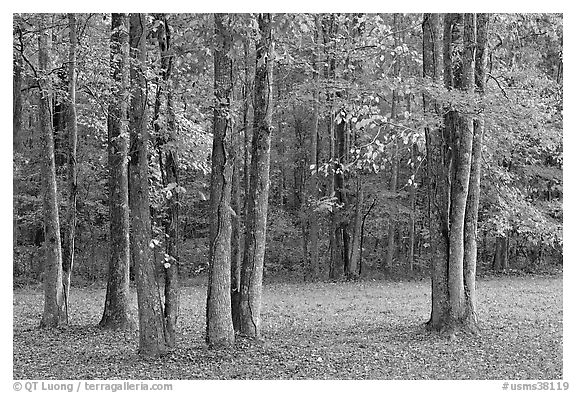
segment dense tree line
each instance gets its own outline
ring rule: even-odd
[[[476,328],[475,280],[477,270],[543,270],[562,264],[562,16],[554,14],[73,14],[15,14],[13,23],[14,85],[14,274],[17,284],[43,279],[45,296],[42,326],[60,326],[68,322],[70,284],[106,279],[108,283],[100,327],[132,329],[136,311],[130,307],[130,281],[136,282],[141,353],[155,355],[176,346],[180,281],[207,272],[206,339],[210,346],[231,346],[236,334],[257,339],[261,337],[262,283],[265,275],[304,280],[337,280],[364,277],[432,277],[432,309],[428,326],[433,329]]]

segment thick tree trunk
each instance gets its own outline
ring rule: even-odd
[[[131,312],[129,290],[130,245],[129,238],[128,166],[128,154],[129,134],[127,118],[128,114],[129,90],[129,19],[127,14],[112,14],[111,63],[112,79],[116,85],[116,99],[110,103],[108,114],[108,146],[109,192],[110,239],[110,255],[106,296],[104,311],[99,326],[104,328],[121,329],[134,327],[134,321]]]
[[[448,313],[447,265],[448,251],[448,218],[449,194],[448,181],[446,169],[448,164],[447,146],[443,136],[443,132],[435,119],[440,113],[440,109],[434,99],[425,94],[423,98],[424,104],[424,109],[428,115],[429,123],[425,130],[426,138],[428,189],[428,199],[429,231],[432,245],[431,256],[432,302],[431,317],[427,324],[428,328],[435,330],[441,330]],[[424,14],[423,25],[423,75],[431,80],[434,84],[440,85],[442,80],[442,34],[440,14]]]
[[[74,265],[75,249],[76,225],[77,173],[76,165],[78,132],[77,124],[76,103],[76,16],[72,13],[68,13],[69,25],[69,33],[70,41],[68,70],[69,88],[68,117],[66,122],[68,129],[68,172],[69,204],[67,214],[67,222],[68,228],[66,232],[67,238],[65,251],[63,257],[63,283],[67,317],[68,319],[69,311],[69,295],[72,271]]]
[[[39,65],[38,69],[39,75],[37,82],[40,86],[39,103],[39,120],[43,146],[43,161],[42,169],[44,180],[44,225],[45,237],[44,248],[45,254],[44,277],[44,311],[40,324],[41,328],[55,328],[67,324],[64,294],[62,284],[62,256],[57,198],[56,171],[54,153],[54,141],[50,118],[50,89],[49,80],[46,76],[49,62],[48,43],[48,33],[43,15],[40,15],[39,32],[39,51],[38,55]]]
[[[232,62],[231,53],[232,45],[231,14],[214,14],[215,28],[214,75],[215,104],[213,127],[213,138],[210,207],[211,213],[209,247],[209,277],[207,295],[206,320],[206,340],[210,347],[224,347],[232,345],[234,341],[234,332],[231,313],[231,287],[230,282],[231,260],[231,186],[233,163],[231,155],[232,146],[232,120],[230,114],[230,107],[232,95]]]
[[[266,231],[269,185],[270,146],[272,127],[272,99],[271,95],[272,85],[274,42],[272,36],[272,14],[259,14],[257,18],[260,34],[260,38],[256,45],[256,66],[254,92],[254,122],[252,144],[251,177],[246,218],[246,236],[241,277],[240,322],[240,334],[257,339],[261,336],[260,321],[263,269],[266,239]]]
[[[481,163],[484,129],[484,121],[481,117],[474,120],[474,131],[468,199],[466,204],[464,250],[464,266],[465,304],[465,317],[471,325],[477,325],[476,288],[475,282],[477,258],[477,231],[478,211],[480,196],[481,170]],[[476,90],[481,95],[485,93],[487,54],[487,39],[489,19],[489,14],[477,14],[476,33],[476,39],[475,70],[474,74]]]
[[[164,319],[164,312],[155,273],[155,269],[150,247],[151,234],[148,180],[148,138],[145,91],[146,87],[145,73],[146,53],[146,14],[132,13],[130,17],[131,80],[130,135],[130,198],[132,251],[136,273],[139,323],[139,353],[146,356],[158,356],[166,353],[168,349]]]

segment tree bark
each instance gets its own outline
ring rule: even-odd
[[[455,119],[455,126],[453,130],[452,147],[454,154],[454,164],[451,194],[448,272],[448,289],[450,296],[450,317],[452,321],[461,321],[465,314],[464,279],[464,234],[466,205],[470,175],[473,135],[473,120],[471,115],[458,113]],[[464,14],[463,21],[464,26],[462,63],[461,90],[467,92],[472,92],[474,87],[474,78],[475,36],[475,14]]]
[[[465,318],[469,319],[469,324],[477,325],[476,288],[475,284],[477,257],[477,231],[478,211],[480,196],[481,170],[481,163],[484,129],[484,119],[479,117],[474,120],[473,126],[474,130],[468,198],[466,204],[464,250],[464,274],[465,296]],[[476,91],[481,95],[485,93],[487,55],[487,38],[489,22],[489,14],[481,13],[477,14],[476,35],[475,71],[474,75]]]
[[[70,44],[68,66],[69,91],[68,116],[66,123],[68,128],[68,180],[69,196],[67,216],[67,225],[68,225],[66,246],[63,256],[63,282],[66,313],[68,319],[69,311],[69,295],[72,271],[74,265],[75,249],[76,226],[77,180],[77,171],[76,166],[78,133],[76,109],[76,47],[77,43],[76,32],[76,16],[72,13],[68,13]]]
[[[232,45],[231,14],[215,14],[214,77],[215,105],[213,127],[212,167],[211,178],[210,207],[211,214],[209,246],[209,277],[207,295],[206,320],[206,342],[212,347],[226,347],[234,344],[234,332],[231,314],[231,287],[230,282],[231,260],[231,186],[233,162],[230,156],[233,147],[231,137],[232,122],[230,108],[232,93],[232,62],[231,53]]]
[[[232,210],[236,213],[232,220],[231,255],[231,293],[232,319],[234,331],[240,331],[240,294],[241,272],[242,261],[241,244],[241,230],[240,211],[241,205],[240,182],[240,170],[241,166],[240,157],[234,154],[234,163],[232,179],[231,204]],[[238,152],[240,148],[240,144],[239,135],[235,135],[233,143]]]
[[[319,166],[318,147],[318,133],[319,127],[320,105],[319,101],[320,97],[320,90],[319,81],[320,77],[319,66],[319,52],[322,30],[320,23],[320,19],[316,14],[315,19],[315,27],[314,31],[315,37],[315,46],[313,50],[313,57],[312,61],[313,71],[313,117],[310,138],[311,136],[310,154],[310,164],[313,168],[310,175],[309,184],[309,195],[313,202],[319,199],[318,164]],[[310,272],[312,280],[317,280],[320,275],[319,246],[318,244],[319,238],[319,218],[314,206],[311,202],[309,212],[309,239],[310,261]]]
[[[19,50],[14,50],[13,68],[13,153],[21,152],[20,151],[22,145],[21,141],[22,131],[22,76],[23,63],[22,56]],[[19,34],[20,27],[15,15],[15,21],[14,34]]]
[[[176,329],[179,311],[179,290],[178,283],[180,236],[179,221],[180,191],[178,161],[178,152],[175,146],[178,140],[173,103],[173,98],[171,81],[173,58],[171,51],[171,30],[168,23],[168,18],[166,14],[160,14],[155,17],[161,22],[157,28],[157,33],[160,56],[160,75],[156,95],[154,111],[154,123],[161,174],[164,188],[172,185],[171,194],[166,203],[166,215],[162,222],[165,234],[164,287],[164,314],[166,329],[166,340],[170,348],[176,346]],[[166,130],[162,131],[159,120],[163,97],[165,95],[166,107]]]
[[[112,14],[111,59],[111,67],[112,79],[115,84],[115,98],[110,103],[108,113],[108,146],[109,192],[110,241],[110,255],[106,296],[104,311],[99,326],[104,328],[121,329],[130,329],[134,327],[134,321],[131,311],[129,293],[129,277],[130,255],[129,226],[128,175],[128,154],[129,134],[127,117],[128,113],[129,91],[129,19],[127,14]]]
[[[246,234],[243,263],[241,275],[240,316],[240,333],[245,336],[258,339],[261,335],[260,322],[263,270],[266,239],[266,229],[269,187],[270,147],[272,128],[272,87],[274,43],[272,29],[272,14],[259,14],[257,18],[260,34],[260,38],[256,45],[256,64],[254,94],[254,120],[252,144],[251,177],[246,218]]]
[[[395,198],[389,215],[387,233],[387,250],[385,264],[385,269],[391,269],[396,249],[395,241],[396,229],[396,222],[395,217],[397,209],[397,202]],[[398,138],[394,138],[394,151],[392,159],[392,171],[389,189],[391,194],[395,195],[397,191],[398,174],[399,170],[398,143]],[[398,93],[396,89],[392,90],[391,115],[391,119],[396,120],[397,118],[398,106]],[[399,77],[400,73],[400,62],[395,59],[393,69],[393,76]],[[400,26],[399,15],[395,13],[393,17],[394,30],[399,30]],[[397,47],[399,45],[398,32],[394,36],[394,46]]]
[[[39,102],[39,120],[43,146],[43,157],[44,197],[43,195],[45,241],[44,246],[45,256],[44,279],[44,311],[40,324],[41,328],[56,328],[67,324],[66,312],[62,282],[62,256],[57,197],[56,172],[54,152],[54,142],[50,116],[50,94],[51,88],[47,73],[47,68],[49,63],[48,32],[44,15],[39,15],[39,50],[38,57],[39,65],[38,69],[39,75],[37,82],[40,87]]]
[[[443,132],[438,123],[438,118],[441,112],[439,106],[433,98],[424,93],[423,99],[425,111],[428,115],[428,124],[425,129],[427,160],[428,194],[428,221],[431,244],[431,260],[432,302],[431,315],[427,324],[428,328],[435,330],[441,330],[448,313],[447,265],[448,251],[448,219],[449,193],[447,173],[446,169],[448,165],[448,148],[443,137]],[[443,61],[441,17],[439,14],[424,14],[423,25],[423,75],[436,85],[440,85],[442,80],[442,65]]]
[[[133,254],[137,289],[139,324],[139,354],[147,356],[160,356],[168,351],[164,313],[157,282],[150,244],[151,239],[148,180],[148,134],[146,112],[146,80],[144,75],[146,63],[146,14],[132,13],[130,17],[130,35],[131,65],[130,69],[131,83],[130,128],[130,186],[131,250]]]

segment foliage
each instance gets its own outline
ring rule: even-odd
[[[520,278],[498,278],[478,281],[479,313],[491,317],[483,319],[481,336],[458,335],[453,339],[426,332],[422,325],[429,316],[428,283],[424,281],[294,284],[272,284],[264,287],[263,331],[265,341],[261,344],[240,339],[232,349],[207,351],[202,335],[204,330],[204,284],[183,288],[179,344],[176,350],[164,358],[153,360],[144,359],[136,354],[137,334],[101,330],[95,327],[100,317],[103,288],[73,289],[71,296],[74,300],[71,318],[75,322],[67,330],[42,332],[36,328],[41,309],[42,292],[21,289],[14,294],[14,356],[13,373],[15,379],[164,379],[498,379],[549,380],[562,378],[562,279],[529,276]]]

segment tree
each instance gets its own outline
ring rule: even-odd
[[[427,324],[429,328],[438,330],[442,328],[443,321],[446,317],[448,300],[446,263],[448,255],[448,220],[447,216],[448,204],[448,181],[445,170],[448,158],[448,146],[439,122],[440,107],[431,95],[425,93],[423,97],[424,110],[429,116],[429,123],[425,130],[426,136],[429,218],[429,230],[432,248],[431,254],[432,302],[431,317]],[[423,31],[423,76],[436,86],[440,85],[442,78],[442,28],[439,14],[424,14],[422,27]]]
[[[130,308],[129,289],[130,246],[129,235],[128,165],[128,155],[129,133],[128,125],[129,79],[129,19],[127,14],[112,14],[112,31],[110,48],[111,50],[110,59],[112,79],[115,84],[115,99],[111,100],[108,109],[108,158],[109,180],[110,255],[105,306],[103,316],[100,322],[100,327],[117,329],[132,328],[134,323]]]
[[[232,60],[230,52],[232,45],[232,33],[231,28],[232,16],[228,14],[214,14],[215,37],[214,48],[214,92],[215,98],[213,130],[212,165],[210,188],[210,209],[211,213],[210,224],[208,281],[206,316],[206,342],[212,347],[223,347],[230,346],[234,341],[234,333],[231,314],[230,276],[231,260],[231,186],[233,163],[230,156],[232,148],[232,121],[230,109],[232,94]]]
[[[130,68],[131,84],[130,127],[130,156],[129,171],[130,175],[131,249],[134,261],[137,290],[139,322],[139,353],[148,356],[158,356],[167,352],[166,334],[163,309],[150,250],[150,219],[148,181],[148,137],[146,113],[146,97],[145,93],[146,85],[145,73],[146,53],[146,18],[144,14],[132,13],[130,17],[130,32],[129,37],[132,63]]]
[[[477,324],[475,279],[476,275],[477,255],[478,213],[480,198],[481,166],[484,131],[484,119],[479,115],[473,122],[473,139],[468,197],[466,204],[464,236],[464,270],[465,292],[465,318],[469,319],[472,325]],[[490,14],[478,13],[476,24],[476,49],[474,61],[474,82],[477,94],[484,95],[486,88],[486,70],[488,55],[488,34]]]
[[[45,254],[44,277],[44,310],[40,326],[46,328],[55,328],[67,324],[66,306],[62,284],[62,256],[57,197],[56,170],[54,154],[54,141],[50,118],[50,98],[51,86],[47,68],[49,63],[48,32],[46,26],[45,15],[40,15],[39,20],[38,59],[39,63],[37,81],[40,88],[39,101],[39,121],[43,144],[43,163],[42,167],[44,180],[44,223],[45,239],[44,248]]]
[[[173,90],[171,79],[174,61],[171,45],[172,39],[167,14],[158,14],[156,20],[160,22],[156,30],[160,54],[160,70],[154,108],[154,125],[156,133],[156,144],[163,187],[168,190],[166,213],[162,223],[164,228],[165,235],[164,282],[164,312],[166,328],[166,340],[171,347],[175,346],[176,328],[179,310],[179,296],[178,281],[180,237],[179,223],[180,195],[182,188],[179,184],[179,176],[177,142],[177,134],[173,98]],[[166,130],[161,130],[160,112],[162,105],[163,96],[165,96],[166,106]]]
[[[270,158],[270,148],[272,128],[272,82],[274,45],[272,29],[272,14],[258,14],[257,19],[260,37],[256,45],[256,67],[254,85],[254,120],[251,155],[250,182],[247,205],[245,246],[241,274],[240,309],[240,333],[248,337],[260,338],[260,321],[262,285],[266,239],[266,229],[268,206]]]
[[[474,133],[473,119],[469,109],[461,109],[450,106],[444,118],[444,142],[438,140],[438,136],[429,132],[427,139],[430,185],[430,203],[433,210],[431,232],[438,229],[442,236],[435,237],[438,242],[434,256],[442,258],[433,262],[432,280],[433,302],[431,319],[428,324],[431,329],[452,331],[457,328],[475,329],[476,320],[474,298],[469,295],[474,293],[475,267],[469,265],[464,272],[465,242],[464,234],[466,209],[470,210],[469,215],[473,215],[478,206],[467,205],[471,170]],[[449,90],[455,88],[466,94],[472,94],[475,84],[476,14],[446,14],[444,18],[443,57],[445,87]],[[429,57],[434,51],[431,31],[440,29],[431,27],[430,15],[425,18],[424,35],[425,58],[424,76],[430,76],[430,65],[434,60]],[[462,36],[461,53],[457,56],[460,38]],[[430,156],[435,154],[439,155],[440,159]],[[461,31],[459,23],[464,24]]]
[[[69,94],[67,125],[68,131],[68,189],[69,195],[67,217],[67,234],[66,247],[64,247],[63,260],[63,284],[67,316],[69,312],[69,295],[72,271],[73,270],[75,253],[75,243],[77,219],[77,167],[76,163],[77,157],[78,128],[77,124],[76,103],[76,48],[77,44],[76,29],[76,15],[72,13],[68,13],[70,43],[68,64]]]

